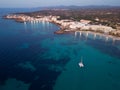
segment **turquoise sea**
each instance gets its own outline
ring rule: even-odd
[[[105,37],[106,36],[97,35],[90,33],[88,34],[84,32],[71,33],[58,35],[53,33],[60,28],[52,23],[45,22],[35,23],[18,23],[12,20],[1,19],[4,14],[22,11],[28,11],[26,10],[11,9],[13,10],[7,9],[0,9],[0,90],[120,90],[120,41]],[[82,58],[84,66],[83,68],[80,68],[78,64]]]

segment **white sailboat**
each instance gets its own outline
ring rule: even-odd
[[[81,60],[78,64],[80,67],[80,68],[84,67],[84,65],[82,61],[82,57]]]

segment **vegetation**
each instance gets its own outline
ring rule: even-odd
[[[88,8],[82,9],[84,8],[80,9],[50,9],[39,11],[27,13],[23,13],[30,16],[35,17],[39,15],[53,15],[60,16],[59,20],[60,19],[69,19],[78,21],[82,19],[84,19],[91,20],[91,24],[100,24],[108,26],[110,26],[116,29],[116,28],[120,26],[120,24],[117,23],[120,23],[120,7],[112,7],[114,8],[110,7],[112,8]]]

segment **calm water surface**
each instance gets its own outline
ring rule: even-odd
[[[11,20],[8,20],[2,19],[2,15],[12,12],[6,9],[7,10],[0,9],[0,65],[0,90],[120,90],[120,41],[116,40],[116,41],[111,38],[106,39],[106,37],[101,36],[89,33],[88,36],[85,32],[74,34],[74,33],[58,35],[54,34],[54,30],[55,31],[59,29],[59,27],[53,24],[45,22],[37,23],[17,23]],[[80,68],[78,64],[82,56],[84,67]]]

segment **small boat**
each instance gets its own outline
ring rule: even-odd
[[[81,68],[85,66],[84,65],[82,61],[82,58],[81,60],[78,64]]]

